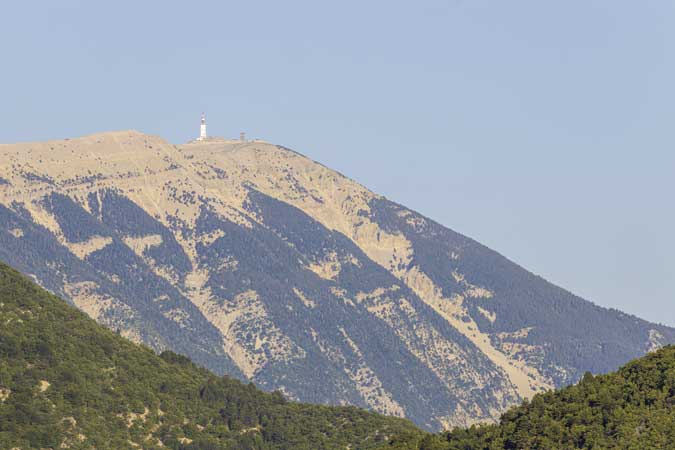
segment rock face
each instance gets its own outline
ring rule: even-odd
[[[213,141],[175,146],[155,137],[128,130],[53,142],[0,145],[0,259],[35,278],[42,286],[66,298],[101,323],[157,350],[172,349],[213,370],[251,380],[266,390],[278,389],[294,400],[364,406],[386,414],[407,417],[430,430],[494,419],[506,408],[536,392],[576,381],[585,371],[604,372],[675,339],[675,330],[596,306],[532,274],[493,251],[369,190],[357,183],[289,149],[263,142]]]

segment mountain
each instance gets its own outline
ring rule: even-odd
[[[468,430],[459,429],[447,434],[440,439],[428,436],[420,448],[432,450],[543,449],[675,449],[675,347],[669,346],[642,358],[631,362],[617,372],[597,377],[587,373],[578,385],[565,388],[559,391],[536,395],[532,400],[507,412],[498,425],[487,425],[475,426]]]
[[[159,352],[170,349],[215,372],[254,382],[265,390],[280,390],[290,399],[315,403],[350,404],[409,419],[429,430],[495,420],[512,405],[539,392],[576,382],[585,372],[603,373],[666,343],[675,342],[675,330],[597,306],[551,284],[482,245],[369,190],[354,181],[287,148],[260,141],[246,142],[215,139],[175,146],[157,137],[126,130],[52,142],[0,145],[0,259],[19,269],[50,291],[70,301],[100,323]]]
[[[411,449],[422,433],[406,420],[386,417],[349,407],[331,407],[287,402],[280,393],[267,393],[228,377],[220,378],[190,362],[187,358],[168,351],[159,356],[149,349],[130,342],[99,325],[78,310],[46,292],[4,264],[0,264],[0,429],[0,449],[20,448],[123,449],[227,450],[375,448],[392,439]]]

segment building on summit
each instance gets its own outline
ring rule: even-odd
[[[208,142],[219,142],[238,143],[261,142],[265,142],[259,139],[247,140],[245,132],[240,132],[239,140],[233,139],[225,139],[221,137],[211,136],[207,135],[207,127],[205,113],[202,113],[201,116],[200,129],[199,136],[195,139],[189,142],[191,143]]]
[[[201,118],[200,130],[200,134],[198,138],[195,140],[199,141],[203,141],[207,139],[205,113],[202,113]]]

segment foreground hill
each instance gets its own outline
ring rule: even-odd
[[[0,145],[0,258],[38,281],[42,286],[72,302],[100,323],[158,351],[171,349],[216,372],[255,382],[265,390],[279,390],[292,399],[318,403],[351,404],[410,419],[429,430],[497,419],[508,407],[538,392],[577,381],[585,371],[606,372],[665,343],[675,342],[675,330],[594,305],[541,279],[491,250],[369,190],[359,184],[291,150],[264,142],[212,141],[174,146],[157,137],[134,132],[115,132],[62,141]]]
[[[670,346],[623,366],[618,372],[595,377],[587,373],[578,385],[539,395],[504,414],[498,425],[482,425],[438,435],[426,435],[405,420],[381,416],[351,407],[331,407],[291,403],[277,393],[268,394],[227,377],[219,378],[171,351],[159,355],[112,333],[4,265],[0,266],[0,448],[145,449],[171,448],[179,450],[264,449],[308,449],[487,450],[510,449],[667,449],[675,447],[675,347]]]
[[[669,346],[645,357],[631,362],[616,372],[602,376],[585,375],[580,384],[557,391],[537,395],[529,402],[506,413],[498,425],[484,425],[465,430],[457,430],[438,439],[427,437],[424,448],[431,450],[535,449],[675,449],[675,347]]]
[[[105,329],[79,311],[35,285],[4,264],[0,266],[0,448],[132,449],[156,449],[162,447],[184,450],[248,449],[363,449],[375,447],[396,435],[402,435],[401,445],[412,446],[421,433],[410,423],[402,419],[384,417],[352,407],[332,407],[290,403],[277,393],[269,394],[227,377],[220,378],[194,365],[186,358],[167,351],[160,356]]]

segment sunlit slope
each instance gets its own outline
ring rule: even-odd
[[[424,427],[437,428],[494,419],[509,406],[541,390],[576,381],[584,371],[604,372],[674,339],[673,330],[595,306],[543,280],[479,244],[374,193],[354,181],[291,150],[263,142],[216,141],[173,146],[159,138],[134,132],[115,132],[71,140],[0,146],[0,218],[4,230],[0,235],[0,257],[68,299],[103,324],[158,350],[173,349],[216,371],[255,381],[266,389],[279,389],[291,398],[314,402],[347,403],[409,418]]]

